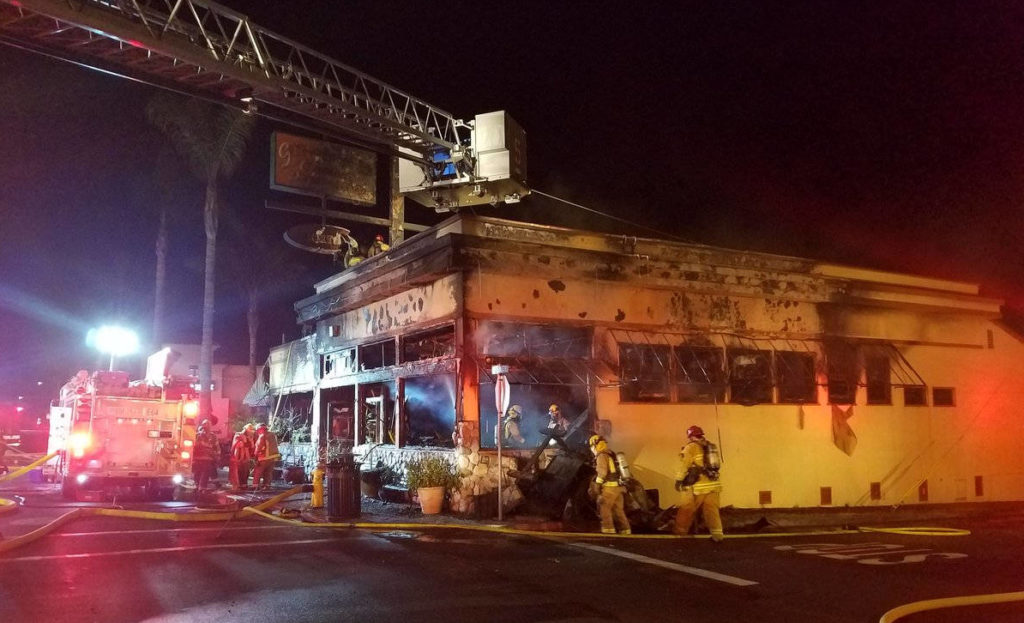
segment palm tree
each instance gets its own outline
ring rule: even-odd
[[[204,295],[202,319],[202,335],[199,370],[200,394],[200,418],[209,418],[212,414],[211,396],[216,255],[220,182],[231,176],[244,156],[254,123],[254,118],[234,109],[197,100],[160,93],[148,103],[146,113],[151,123],[164,133],[198,179],[205,187],[203,211],[205,235]]]
[[[159,347],[164,337],[166,274],[166,264],[171,226],[181,220],[179,211],[173,209],[181,200],[180,176],[181,168],[175,160],[172,149],[166,148],[160,150],[154,170],[154,180],[158,193],[158,199],[153,206],[156,212],[158,223],[155,245],[156,264],[155,273],[153,326],[151,340],[154,350]]]
[[[264,238],[248,235],[241,219],[236,214],[226,213],[229,232],[233,234],[227,248],[226,260],[222,276],[244,297],[249,343],[249,365],[254,379],[258,362],[258,340],[261,312],[265,304],[287,289],[288,285],[301,277],[306,269],[291,257],[291,249],[278,237],[274,243]]]

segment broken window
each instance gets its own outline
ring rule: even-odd
[[[728,349],[727,354],[730,372],[730,401],[734,403],[749,405],[772,402],[771,352],[748,349]]]
[[[358,444],[365,444],[382,443],[382,435],[381,428],[382,420],[387,404],[386,388],[380,384],[360,386],[360,397],[358,431]]]
[[[685,344],[673,347],[674,363],[674,379],[679,403],[703,403],[724,402],[726,382],[725,383],[724,357],[721,349],[713,347],[690,346]]]
[[[326,378],[334,376],[341,376],[355,372],[355,349],[347,349],[340,351],[326,354],[322,356],[321,377]]]
[[[396,348],[394,339],[391,339],[377,343],[364,345],[359,347],[359,368],[361,371],[375,369],[395,365],[396,361]]]
[[[865,363],[867,390],[867,404],[882,405],[891,404],[891,373],[889,356],[866,356]]]
[[[454,325],[449,325],[432,330],[413,334],[402,338],[402,362],[410,362],[433,358],[454,356],[455,350],[455,334]]]
[[[585,359],[590,357],[592,337],[590,328],[483,321],[476,328],[475,340],[480,346],[482,354],[503,357],[538,358],[562,358]]]
[[[669,398],[669,371],[671,350],[668,345],[619,344],[620,381],[620,402],[667,402]]]
[[[455,375],[431,375],[404,379],[402,418],[403,418],[403,445],[425,447],[436,447],[449,448],[454,447],[453,435],[456,421],[455,400]]]
[[[833,404],[847,405],[855,403],[856,391],[859,378],[859,371],[856,348],[853,344],[837,340],[827,340],[824,345],[828,372],[828,403]]]
[[[778,388],[778,402],[783,403],[817,403],[817,386],[815,376],[815,357],[813,353],[805,352],[777,351],[775,355],[775,371]]]
[[[927,395],[925,386],[916,385],[914,386],[906,386],[903,388],[904,392],[904,406],[927,406]]]

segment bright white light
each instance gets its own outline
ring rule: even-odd
[[[175,474],[172,478],[172,482],[177,485],[181,484],[184,480],[184,479],[183,475],[179,474]]]
[[[81,473],[76,476],[76,482],[79,484],[84,484],[88,479],[88,475],[84,473]]]
[[[123,356],[136,352],[139,347],[139,340],[137,334],[133,331],[121,327],[111,326],[104,326],[90,332],[92,346],[101,352],[114,356]]]

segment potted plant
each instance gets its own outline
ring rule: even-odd
[[[427,455],[411,460],[407,465],[407,480],[408,488],[417,492],[423,514],[439,514],[442,508],[446,489],[455,486],[457,482],[454,466],[446,457],[438,455]]]

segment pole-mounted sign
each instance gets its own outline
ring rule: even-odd
[[[497,491],[498,515],[499,522],[503,519],[503,506],[502,501],[503,479],[502,452],[503,424],[502,419],[510,404],[510,384],[506,376],[509,370],[508,365],[496,365],[492,367],[492,374],[496,376],[495,383],[495,404],[497,411],[497,420],[495,429],[498,463],[498,487]]]

